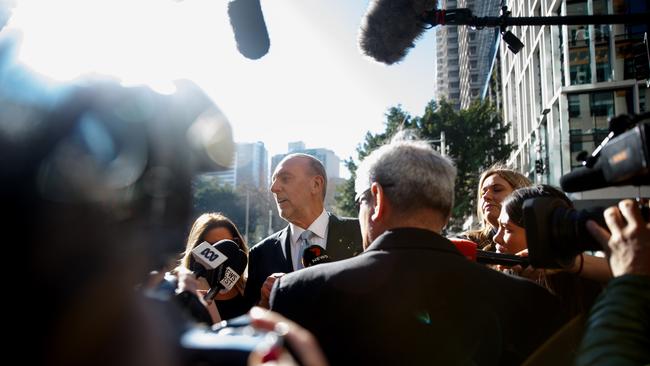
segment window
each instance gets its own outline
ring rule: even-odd
[[[576,94],[567,94],[569,120],[570,140],[570,148],[572,169],[582,165],[578,157],[587,153],[591,153],[600,142],[605,138],[609,131],[609,127],[608,122],[611,117],[618,115],[631,113],[633,109],[632,89],[628,88],[624,89],[610,90]],[[641,88],[639,94],[641,98]]]
[[[569,117],[571,118],[575,118],[580,116],[580,101],[578,95],[572,94],[574,95],[568,95],[568,107]]]

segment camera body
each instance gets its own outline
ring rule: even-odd
[[[221,365],[246,365],[252,352],[257,351],[269,358],[267,362],[278,357],[284,342],[282,335],[274,331],[264,331],[253,328],[250,324],[250,318],[247,314],[236,318],[216,324],[212,329],[194,327],[184,333],[181,338],[181,347],[185,360],[185,364],[196,365],[216,364]]]
[[[650,185],[650,113],[637,116],[620,116],[610,120],[610,134],[585,162],[584,166],[563,176],[560,181],[563,190],[567,192],[577,192],[613,186],[628,185]],[[537,197],[526,200],[523,205],[523,209],[530,263],[536,268],[554,268],[570,266],[576,255],[586,251],[597,251],[603,249],[589,233],[586,228],[586,222],[590,219],[607,228],[603,218],[604,206],[580,210],[576,210],[561,199],[548,197]],[[649,209],[640,205],[641,211],[646,221],[649,221]]]

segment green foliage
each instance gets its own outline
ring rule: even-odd
[[[439,140],[442,132],[444,131],[450,157],[454,162],[458,171],[455,190],[455,205],[449,229],[453,231],[459,230],[463,221],[475,211],[476,191],[480,172],[496,162],[505,160],[512,150],[512,146],[503,142],[509,126],[503,124],[500,115],[490,103],[477,101],[467,109],[456,112],[446,100],[442,100],[438,103],[430,101],[421,117],[412,117],[399,106],[390,108],[386,114],[385,131],[377,134],[366,133],[364,142],[357,147],[358,159],[360,161],[376,148],[387,142],[398,131],[406,128],[415,129],[423,140]],[[342,188],[337,205],[342,211],[349,215],[357,215],[354,205],[354,182],[357,166],[351,158],[345,162],[351,173],[351,178]],[[435,146],[440,146],[436,141]]]

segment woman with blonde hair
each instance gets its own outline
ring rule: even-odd
[[[225,239],[234,241],[248,256],[248,248],[241,234],[234,223],[221,213],[206,213],[199,216],[195,221],[188,236],[186,246],[178,265],[171,273],[179,277],[179,286],[181,291],[186,290],[194,292],[206,307],[212,318],[213,323],[232,318],[246,313],[250,309],[243,296],[246,278],[246,271],[232,289],[224,293],[220,292],[215,296],[214,301],[205,302],[203,296],[210,288],[208,281],[202,277],[195,279],[191,273],[194,263],[192,251],[195,247],[205,241],[212,244]]]
[[[477,191],[477,216],[481,223],[480,229],[464,232],[463,236],[476,243],[479,249],[490,251],[495,251],[495,244],[493,238],[498,228],[498,219],[501,209],[501,203],[510,193],[519,188],[530,186],[532,182],[522,174],[501,164],[495,164],[481,174]]]

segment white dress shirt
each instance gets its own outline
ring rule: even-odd
[[[313,234],[308,240],[310,245],[318,245],[325,249],[326,249],[327,237],[327,232],[329,220],[329,216],[324,209],[322,212],[310,226],[306,229],[301,228],[291,223],[290,224],[291,235],[290,239],[293,269],[294,271],[298,269],[298,265],[301,261],[301,242],[300,235],[306,230],[310,230]],[[284,244],[282,247],[285,257],[287,256]]]

